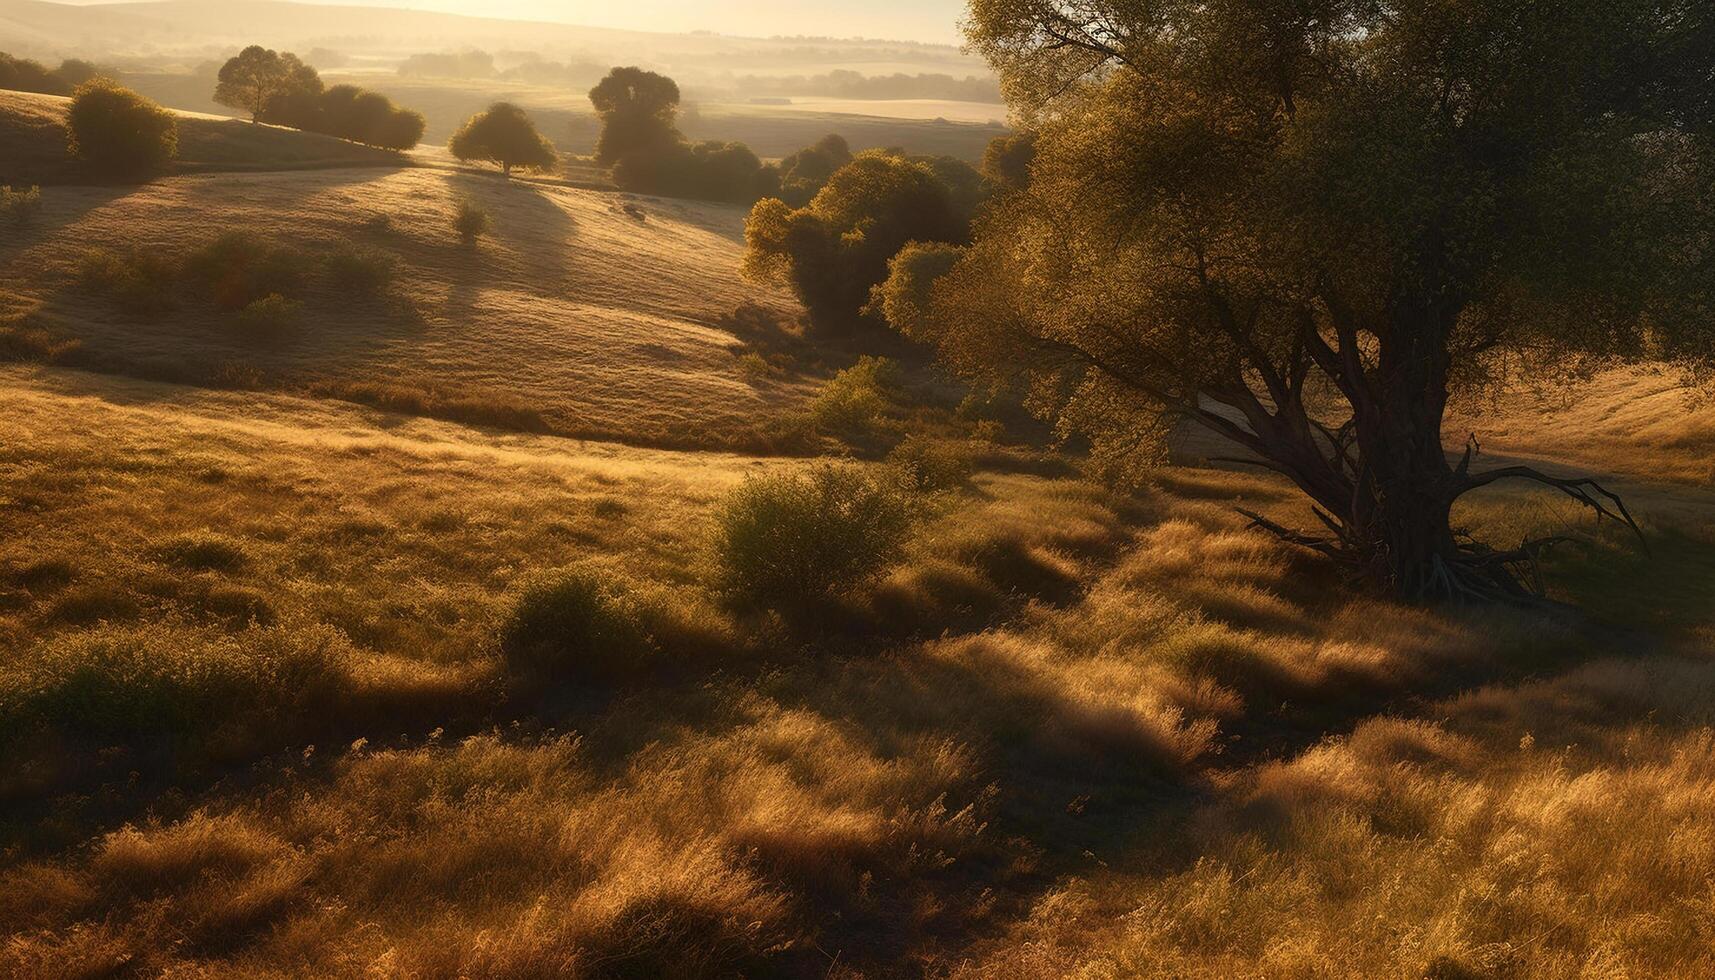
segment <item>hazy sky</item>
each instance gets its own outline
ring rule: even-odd
[[[308,0],[312,2],[337,2],[345,5],[410,7],[484,16],[557,21],[595,26],[676,32],[704,29],[721,33],[760,36],[780,34],[851,36],[961,43],[956,24],[964,14],[965,0],[694,0]]]

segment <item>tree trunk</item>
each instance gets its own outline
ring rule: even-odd
[[[512,166],[509,162],[503,162],[503,177],[509,180]]]

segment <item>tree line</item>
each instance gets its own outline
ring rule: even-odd
[[[277,52],[254,44],[227,61],[219,70],[214,98],[217,103],[249,113],[253,122],[265,122],[333,136],[380,148],[401,151],[413,148],[420,142],[426,125],[422,114],[396,106],[385,95],[348,84],[326,87],[316,70],[291,52]]]

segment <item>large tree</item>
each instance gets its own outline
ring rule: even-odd
[[[271,102],[296,95],[315,96],[322,92],[323,84],[317,72],[291,52],[281,53],[252,44],[227,61],[219,71],[214,99],[217,103],[249,112],[254,124],[269,107]]]
[[[1703,0],[972,0],[968,38],[999,72],[1013,110],[1038,130],[1029,182],[989,208],[970,250],[907,250],[884,293],[897,326],[935,343],[974,379],[1030,379],[1032,404],[1091,437],[1101,457],[1116,464],[1157,460],[1168,428],[1186,418],[1231,439],[1243,457],[1286,475],[1314,502],[1316,534],[1270,527],[1349,563],[1356,574],[1404,598],[1520,596],[1539,543],[1497,551],[1456,533],[1449,515],[1461,495],[1505,479],[1537,480],[1630,524],[1622,505],[1590,481],[1557,479],[1526,466],[1483,467],[1471,449],[1444,449],[1443,415],[1452,393],[1524,374],[1538,381],[1613,357],[1695,362],[1711,356],[1715,276],[1715,15]]]
[[[602,123],[595,154],[596,163],[610,167],[628,155],[641,152],[655,153],[683,142],[675,123],[681,96],[678,86],[671,78],[635,67],[616,67],[589,92],[590,101]]]

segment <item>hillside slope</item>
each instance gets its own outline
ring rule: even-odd
[[[447,168],[345,169],[173,176],[140,187],[49,187],[37,225],[0,244],[0,314],[78,344],[77,363],[106,370],[226,385],[313,390],[412,409],[457,402],[472,416],[505,416],[557,432],[678,445],[754,444],[771,418],[802,402],[808,383],[744,368],[745,343],[733,329],[763,330],[797,316],[797,305],[784,293],[740,280],[743,209],[593,192]],[[131,312],[88,283],[83,269],[90,256],[149,256],[173,269],[232,232],[264,243],[301,274],[299,324],[265,336],[240,328],[238,312],[217,302],[220,287],[176,273],[161,287],[168,310]],[[322,270],[329,255],[357,253],[391,263],[395,271],[376,297],[354,295]],[[489,213],[493,231],[474,244],[461,243],[453,219],[462,201]],[[274,130],[303,161],[323,142],[303,134]]]
[[[396,167],[408,164],[408,156],[327,136],[193,112],[175,111],[179,127],[179,153],[171,168],[172,173],[314,169],[333,167]],[[0,181],[18,184],[56,185],[82,183],[97,179],[85,165],[67,155],[65,121],[70,102],[68,98],[0,90]]]

